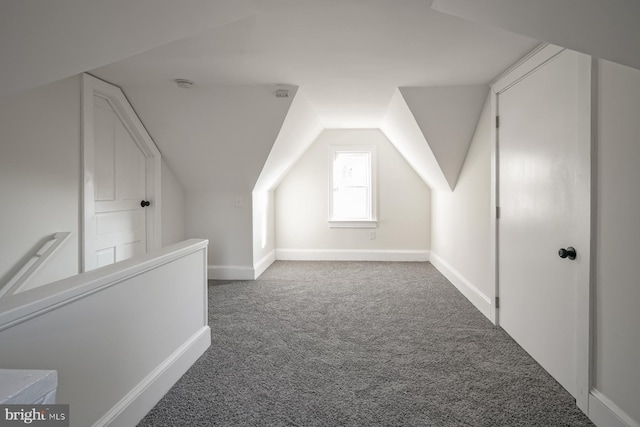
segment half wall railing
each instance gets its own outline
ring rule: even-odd
[[[192,239],[94,270],[21,292],[7,295],[0,300],[0,369],[45,369],[58,371],[57,403],[70,405],[70,427],[135,426],[141,419],[211,344],[211,333],[208,325],[207,272],[207,240]]]

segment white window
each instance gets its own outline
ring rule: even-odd
[[[330,147],[329,200],[329,227],[362,228],[376,228],[376,153],[375,146],[340,146],[336,145]]]

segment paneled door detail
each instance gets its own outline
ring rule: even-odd
[[[157,231],[159,208],[159,182],[158,178],[160,155],[119,88],[89,76],[84,76],[83,108],[84,156],[84,209],[83,270],[87,271],[143,254],[159,245],[159,237]]]
[[[96,268],[146,253],[146,216],[145,207],[141,206],[141,202],[146,200],[146,158],[107,100],[94,94],[94,204],[96,244],[95,248]]]

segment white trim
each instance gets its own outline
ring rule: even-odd
[[[93,424],[94,427],[136,425],[157,403],[206,350],[211,344],[211,334],[209,326],[204,326],[193,335],[150,373],[106,413]]]
[[[254,280],[255,275],[253,266],[229,265],[209,265],[207,269],[208,274],[207,275],[209,280]]]
[[[276,260],[304,260],[327,261],[379,261],[402,262],[425,262],[430,260],[430,252],[426,250],[344,250],[322,249],[276,249]]]
[[[377,221],[375,220],[329,220],[329,228],[377,228]]]
[[[626,413],[616,405],[608,398],[603,394],[594,388],[589,394],[589,411],[588,415],[591,421],[598,427],[640,427],[639,423],[635,421]]]
[[[489,84],[492,87],[503,80],[521,66],[527,63],[533,57],[543,50],[547,47],[548,43],[544,42],[541,43],[528,53],[506,69],[493,79]]]
[[[595,62],[590,56],[578,54],[578,67],[579,73],[577,81],[578,87],[579,105],[577,113],[578,143],[582,149],[577,153],[582,157],[575,162],[580,167],[575,172],[576,179],[587,181],[583,191],[576,191],[575,202],[580,215],[575,218],[579,239],[574,242],[583,248],[579,267],[577,272],[576,301],[576,344],[576,405],[586,414],[589,410],[589,392],[592,388],[591,369],[593,337],[593,329],[591,321],[594,317],[592,311],[592,288],[595,284],[595,267],[597,230],[595,216],[597,211],[596,198],[597,185],[596,178],[596,142],[597,134],[592,126],[597,123],[597,84]]]
[[[272,250],[259,261],[254,265],[254,279],[259,278],[270,265],[274,263],[276,259],[276,255],[275,250]]]
[[[531,52],[495,79],[490,85],[493,90],[497,93],[503,92],[517,83],[554,58],[566,49],[561,47],[549,44],[541,44]]]
[[[481,313],[490,320],[493,321],[491,317],[493,310],[493,305],[490,298],[477,288],[472,282],[467,279],[457,270],[448,263],[441,257],[431,251],[430,257],[430,261],[434,267],[440,271]]]
[[[499,144],[499,134],[497,130],[498,110],[498,95],[492,87],[490,90],[490,114],[491,126],[490,137],[492,142],[491,151],[491,164],[490,215],[491,220],[490,224],[489,247],[489,254],[490,262],[488,279],[490,283],[494,283],[494,297],[499,295],[498,258],[498,217],[499,203],[498,194],[499,172],[499,158],[498,154]],[[500,314],[498,309],[492,303],[490,320],[498,327],[500,323]]]
[[[93,96],[97,95],[107,100],[146,157],[146,198],[151,201],[151,205],[145,209],[146,217],[146,233],[147,243],[146,252],[160,249],[162,240],[161,203],[161,154],[151,137],[128,101],[122,90],[116,86],[85,73],[82,77],[82,115],[81,119],[82,137],[82,203],[83,213],[82,217],[81,260],[82,271],[88,271],[95,268],[89,255],[95,252],[93,248],[94,242],[87,237],[95,217],[94,212],[94,183],[92,166],[94,162],[93,117]]]

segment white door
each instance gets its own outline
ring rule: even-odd
[[[92,264],[97,268],[138,255],[146,252],[146,209],[141,202],[147,200],[146,191],[146,157],[111,105],[105,98],[94,95],[93,109],[94,163],[93,167],[94,183],[93,188],[94,216],[92,227],[94,243]]]
[[[83,191],[83,207],[82,270],[87,271],[133,257],[161,247],[161,154],[120,88],[84,73],[82,81]]]
[[[565,51],[513,86],[498,95],[500,123],[498,131],[499,181],[498,199],[501,213],[498,222],[498,268],[500,307],[500,325],[565,388],[576,397],[577,279],[581,253],[580,243],[587,239],[579,225],[584,222],[578,217],[585,214],[576,196],[590,190],[588,179],[579,179],[577,171],[588,170],[588,166],[580,163],[589,157],[579,150],[590,150],[580,136],[580,65],[579,53]],[[577,260],[559,258],[559,249],[574,246],[577,251]]]

